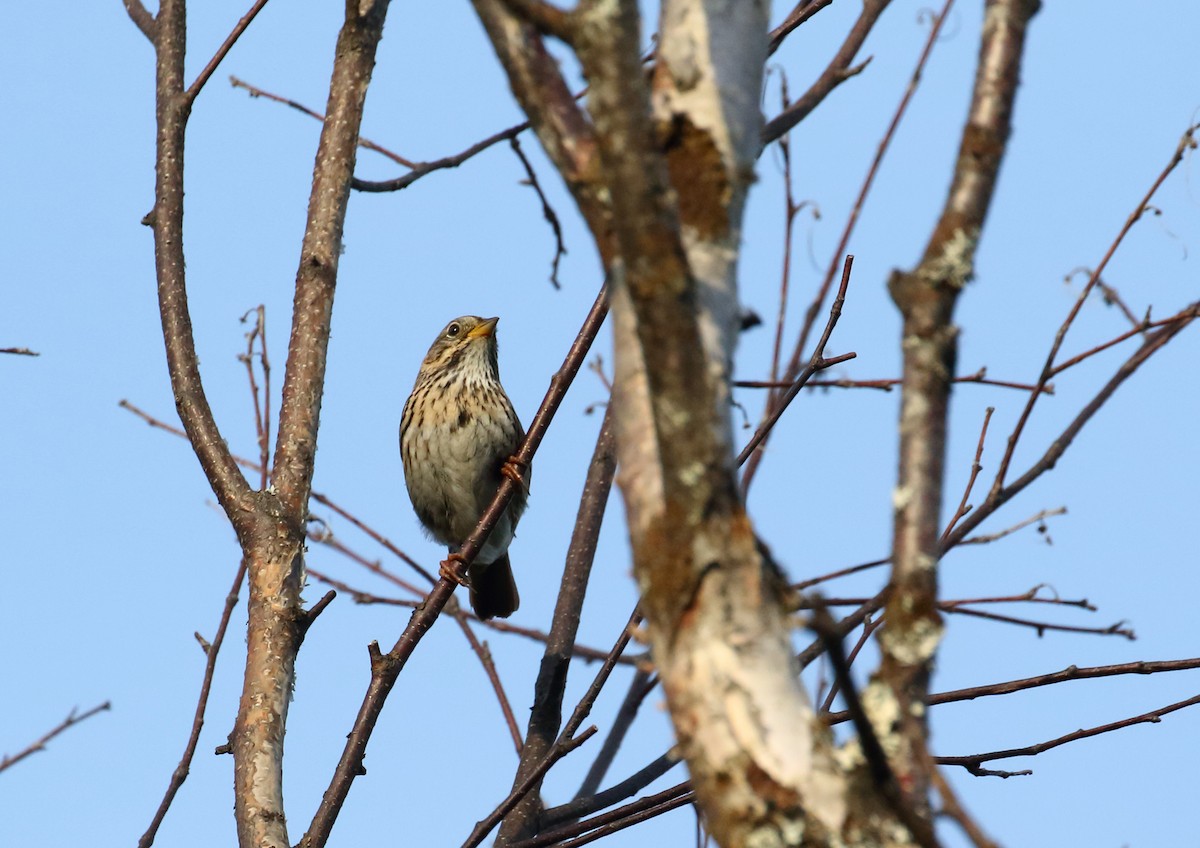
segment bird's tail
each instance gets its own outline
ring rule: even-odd
[[[519,607],[519,596],[508,554],[506,553],[488,565],[472,564],[470,571],[470,602],[473,610],[479,618],[485,620],[496,617],[507,618]]]

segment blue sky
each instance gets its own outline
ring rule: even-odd
[[[0,357],[5,601],[0,623],[0,749],[13,753],[69,711],[110,699],[114,706],[0,778],[5,844],[130,846],[147,825],[185,742],[204,662],[192,631],[211,638],[239,553],[189,447],[117,408],[121,398],[173,421],[155,296],[150,232],[138,223],[153,202],[153,52],[114,0],[50,16],[35,4],[8,4],[0,11],[4,197],[0,221],[9,264],[0,319],[0,347],[27,346],[40,358]],[[421,357],[439,327],[458,314],[500,315],[501,372],[516,407],[527,423],[599,285],[594,250],[533,138],[524,143],[565,225],[561,292],[546,282],[554,242],[517,161],[504,145],[398,194],[352,197],[337,297],[315,485],[431,567],[440,552],[420,534],[403,489],[395,427]],[[1183,0],[1153,4],[1046,4],[1033,23],[1011,145],[973,282],[960,301],[961,371],[1030,382],[1082,281],[1062,282],[1074,267],[1095,265],[1200,108],[1193,58],[1200,7]],[[950,618],[934,687],[938,691],[1080,666],[1200,654],[1190,605],[1200,588],[1192,527],[1199,503],[1200,340],[1191,328],[1126,384],[1057,467],[982,528],[994,532],[1044,508],[1069,507],[1048,524],[1052,545],[1031,529],[997,544],[954,551],[943,564],[945,598],[1015,594],[1042,582],[1101,607],[1097,614],[1040,607],[996,611],[1096,627],[1128,619],[1137,642]],[[205,386],[232,450],[253,455],[255,434],[240,353],[245,310],[265,303],[277,388],[282,377],[291,296],[318,124],[228,86],[228,74],[322,109],[341,5],[278,0],[261,14],[198,100],[189,130],[186,232],[190,299]],[[421,646],[390,699],[331,846],[381,839],[456,846],[507,791],[516,760],[490,689],[457,628],[440,623]],[[1188,712],[1008,764],[1035,774],[1005,781],[949,772],[968,806],[1004,845],[1180,845],[1195,839],[1188,761],[1200,714]],[[780,425],[749,501],[758,529],[796,579],[887,555],[897,394],[834,391],[802,396]],[[829,351],[859,353],[837,375],[865,379],[897,376],[898,319],[883,287],[890,269],[916,263],[945,193],[973,73],[982,3],[959,0],[850,245],[857,258],[849,300]],[[444,156],[521,119],[468,4],[394,4],[382,44],[363,134],[414,159]],[[918,1],[896,0],[865,48],[875,61],[793,132],[796,196],[819,203],[821,219],[798,222],[789,329],[794,332],[925,37]],[[289,723],[286,794],[292,839],[299,839],[324,789],[368,678],[366,643],[394,641],[408,614],[338,598],[305,641]],[[932,710],[934,750],[962,754],[1026,745],[1194,696],[1200,671],[1075,683]],[[530,508],[512,552],[523,596],[517,623],[546,628],[598,416],[585,411],[607,394],[593,373],[581,373],[539,455]],[[1190,159],[1171,178],[1104,275],[1136,312],[1164,316],[1197,298],[1200,193]],[[245,602],[235,611],[193,771],[159,834],[159,845],[232,844],[231,759],[210,754],[231,729],[240,684]],[[777,155],[767,151],[748,213],[741,278],[744,302],[769,317],[777,301],[783,205]],[[958,502],[986,406],[996,407],[980,485],[987,483],[1025,397],[1014,391],[965,385],[954,393],[946,497]],[[613,498],[584,615],[581,642],[609,646],[635,601],[618,499]],[[1132,348],[1124,346],[1058,378],[1016,455],[1018,471],[1034,460]],[[773,59],[801,92],[834,51],[858,4],[841,0],[799,31]],[[533,642],[483,630],[523,725],[540,652]],[[620,780],[668,747],[670,732],[655,693],[609,775]],[[189,72],[201,67],[245,8],[219,1],[192,5]],[[1096,301],[1087,305],[1064,350],[1082,351],[1127,329],[1120,314]],[[681,810],[613,839],[619,845],[690,844],[693,816]],[[569,799],[598,744],[593,741],[556,767],[544,791],[551,804]],[[352,563],[316,547],[309,563],[369,592],[389,589]],[[736,365],[742,378],[765,376],[772,333],[746,334]],[[630,676],[621,670],[594,715],[603,733]],[[336,535],[372,559],[385,556],[340,519],[328,518]],[[873,593],[879,574],[828,586],[831,596]],[[395,177],[395,165],[363,151],[360,176]],[[571,706],[593,674],[577,665],[567,695]],[[762,399],[748,389],[738,396],[755,417]]]

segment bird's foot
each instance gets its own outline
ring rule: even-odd
[[[502,465],[500,469],[501,474],[519,485],[528,492],[528,486],[524,475],[529,463],[519,459],[516,455],[509,457]]]
[[[453,552],[448,554],[447,558],[440,563],[439,568],[439,576],[443,579],[451,581],[461,586],[467,586],[468,582],[465,573],[466,560],[461,554]]]

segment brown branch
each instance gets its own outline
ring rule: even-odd
[[[509,140],[511,148],[521,163],[525,171],[528,183],[537,195],[541,204],[544,218],[550,226],[555,237],[556,246],[552,264],[550,280],[555,289],[561,288],[557,275],[560,261],[567,251],[564,245],[562,229],[558,216],[546,197],[539,182],[536,173],[521,148],[518,138],[515,134]]]
[[[572,42],[576,25],[572,13],[559,8],[546,0],[502,0],[509,10],[531,25],[540,33],[554,37],[567,43]]]
[[[458,624],[472,650],[479,660],[496,696],[507,728],[512,738],[518,756],[522,755],[523,741],[519,727],[509,699],[504,688],[487,643],[481,643],[473,631],[466,615],[453,597],[449,605],[454,608],[448,611]]]
[[[1165,715],[1200,703],[1200,694],[1191,698],[1142,714],[1103,725],[1076,731],[1038,744],[968,756],[940,756],[935,759],[938,764],[962,766],[976,776],[1007,776],[1011,774],[1029,774],[1033,772],[997,773],[981,768],[983,763],[1001,759],[1036,755],[1072,742],[1143,723],[1158,723]]]
[[[156,43],[157,31],[157,21],[140,0],[123,0],[125,8],[131,20],[152,44]]]
[[[1113,665],[1081,668],[1073,665],[1056,672],[1025,678],[944,692],[931,695],[927,704],[934,705],[972,700],[982,697],[1005,695],[1069,681],[1100,678],[1131,674],[1146,675],[1167,672],[1200,669],[1200,657],[1179,660],[1159,661],[1142,661]]]
[[[840,287],[831,307],[828,321],[808,364],[795,378],[791,385],[780,397],[736,459],[736,464],[740,467],[759,449],[791,402],[815,372],[830,365],[831,361],[824,359],[824,349],[839,319],[845,299],[854,259],[853,255],[847,255],[844,262]],[[752,476],[753,464],[747,467],[741,483],[743,499]]]
[[[835,278],[838,264],[845,255],[850,239],[885,155],[920,81],[924,69],[944,21],[948,5],[935,20],[916,66],[889,125],[877,147],[876,152],[857,196],[821,284],[809,305],[787,368],[784,372],[785,381],[794,380],[801,369],[801,362],[808,344],[808,339]],[[741,480],[741,488],[744,499],[764,455],[765,442],[748,459]],[[769,405],[763,412],[764,420],[774,413],[774,405]]]
[[[265,307],[260,304],[257,308],[243,315],[241,320],[244,324],[252,311],[256,314],[255,324],[247,335],[247,352],[239,357],[246,367],[248,381],[252,397],[256,434],[260,456],[258,464],[261,472],[260,489],[265,490],[268,484],[270,437],[270,389],[269,378],[270,368],[266,350],[265,327]],[[264,376],[264,387],[261,399],[253,365],[254,355],[254,347],[257,340],[260,346],[260,361]]]
[[[45,734],[14,755],[6,755],[0,759],[0,773],[35,753],[45,750],[47,744],[53,739],[73,726],[82,722],[101,711],[111,710],[111,704],[108,700],[101,704],[82,713],[78,713],[76,709],[72,709],[65,719]]]
[[[301,611],[301,590],[305,536],[325,376],[333,302],[345,220],[365,101],[389,0],[364,0],[345,5],[345,20],[338,34],[326,113],[315,158],[311,190],[296,279],[290,339],[279,410],[277,438],[271,472],[272,489],[256,498],[253,530],[239,534],[247,554],[249,581],[247,652],[244,682],[232,739],[235,788],[235,813],[241,845],[288,844],[282,773],[288,704],[292,696],[296,656],[312,616]],[[232,522],[240,519],[225,505]]]
[[[862,11],[843,43],[829,64],[805,94],[791,104],[778,115],[766,123],[762,131],[762,141],[764,146],[780,138],[804,119],[841,83],[861,72],[870,59],[856,67],[852,67],[853,61],[881,15],[889,4],[891,0],[864,0]]]
[[[1069,330],[1091,291],[1097,284],[1109,262],[1123,242],[1126,235],[1143,215],[1155,193],[1183,160],[1185,153],[1196,146],[1194,134],[1200,125],[1194,125],[1187,128],[1166,165],[1160,172],[1135,208],[1129,215],[1098,265],[1092,273],[1069,313],[1060,326],[1048,353],[1037,384],[1043,385],[1053,376],[1055,360]],[[989,494],[989,500],[1000,498],[1017,444],[1038,399],[1038,392],[1030,396],[1008,440],[1007,446]]]
[[[200,377],[187,298],[183,234],[183,184],[186,124],[191,109],[183,88],[186,33],[185,12],[181,0],[163,0],[155,23],[157,136],[155,206],[145,220],[153,227],[159,303],[169,375],[180,419],[208,480],[240,539],[249,529],[254,513],[246,507],[251,489],[232,458],[215,421]]]
[[[543,824],[555,825],[597,812],[634,795],[668,772],[682,760],[676,751],[670,750],[624,780],[603,791],[576,798],[566,804],[547,809],[543,816]]]
[[[800,0],[780,24],[769,33],[768,50],[768,55],[772,55],[782,44],[785,39],[796,29],[822,9],[830,5],[834,0]]]
[[[245,89],[251,98],[261,98],[285,105],[322,123],[326,120],[326,116],[292,99],[275,94],[250,84],[235,76],[229,76],[231,87]],[[378,153],[405,167],[418,170],[430,163],[417,163],[390,150],[360,135],[358,142],[358,146]],[[351,188],[360,189],[359,180],[353,179]]]
[[[138,848],[148,848],[153,844],[158,830],[179,790],[188,776],[203,724],[209,695],[214,674],[217,657],[223,643],[233,610],[237,603],[240,590],[246,574],[246,564],[244,558],[239,564],[234,580],[225,599],[223,608],[213,641],[201,643],[206,656],[205,668],[197,704],[194,713],[192,727],[182,756],[172,775],[167,789],[149,826],[138,842]]]
[[[420,640],[433,624],[453,593],[457,585],[452,581],[441,577],[421,606],[414,611],[407,626],[387,655],[381,653],[376,642],[369,646],[372,670],[371,681],[328,788],[307,832],[300,843],[301,848],[323,848],[354,780],[363,770],[363,761],[369,740],[387,697]],[[515,457],[518,462],[527,465],[533,457],[547,429],[580,367],[607,313],[607,288],[602,288],[558,372],[554,375],[546,395]],[[468,567],[513,496],[517,484],[506,476],[472,534],[461,546],[462,568]]]
[[[547,50],[538,32],[515,15],[504,0],[473,0],[472,4],[506,73],[513,95],[527,116],[547,155],[564,180],[589,228],[597,235],[600,253],[606,270],[614,251],[605,234],[609,228],[609,201],[602,190],[594,130],[567,85],[556,60]]]
[[[860,380],[843,379],[829,380],[810,380],[806,385],[806,389],[823,388],[865,388],[889,392],[903,381],[899,378],[888,379]],[[954,383],[987,385],[1025,391],[1036,391],[1040,388],[1032,384],[989,379],[984,376],[986,369],[980,369],[978,373],[953,377]],[[733,383],[734,387],[745,388],[770,389],[787,388],[792,383],[778,380],[738,380]],[[1053,383],[1040,387],[1042,393],[1050,395],[1054,394]]]
[[[657,683],[657,678],[644,668],[638,668],[632,678],[624,698],[617,712],[601,747],[575,795],[575,800],[596,794],[637,715],[644,700]],[[606,806],[629,796],[622,796],[602,806]],[[575,815],[587,815],[585,811]],[[629,793],[637,792],[641,786]]]
[[[210,60],[184,94],[184,98],[189,105],[193,103],[203,87],[253,20],[269,0],[257,0],[254,4],[238,22]]]
[[[563,740],[556,741],[562,724],[562,705],[568,678],[572,648],[575,643],[605,508],[608,502],[616,466],[615,445],[611,407],[605,413],[588,469],[563,573],[550,631],[534,688],[534,699],[523,749],[514,779],[514,787],[523,786]],[[541,807],[539,778],[535,778],[504,820],[495,844],[502,846],[529,836],[535,832]]]
[[[1118,635],[1132,641],[1136,639],[1136,634],[1121,621],[1104,628],[1084,627],[1037,621],[1013,617],[982,610],[977,610],[952,604],[938,603],[938,609],[947,613],[964,615],[1032,628],[1041,636],[1047,631],[1071,632],[1098,635]]]
[[[530,839],[514,844],[511,848],[544,848],[551,845],[560,848],[585,844],[693,801],[695,797],[689,782],[685,781],[656,794],[645,797],[624,806],[583,821],[548,830]]]
[[[0,349],[0,354],[22,355],[23,356],[35,357],[40,356],[40,354],[25,347],[9,347]]]
[[[1033,515],[1007,528],[993,533],[958,539],[955,544],[987,544],[1001,539],[1031,525],[1043,522],[1045,518],[1066,514],[1067,507],[1060,507],[1051,509],[1044,509]]]
[[[1139,322],[1135,328],[1114,338],[1093,347],[1063,362],[1056,365],[1052,368],[1052,377],[1084,361],[1089,358],[1137,335],[1144,335],[1147,331],[1182,320],[1186,320],[1186,314],[1180,313],[1165,319],[1153,322],[1146,320]]]
[[[943,549],[941,517],[951,381],[956,368],[958,331],[952,320],[957,298],[974,273],[975,253],[989,212],[1009,136],[1029,20],[1038,9],[1038,0],[986,0],[979,54],[967,122],[962,133],[950,190],[918,266],[911,271],[894,271],[888,283],[891,296],[903,318],[902,345],[903,364],[898,475],[895,491],[891,573],[885,616],[887,620],[879,641],[882,658],[877,678],[888,688],[892,700],[882,708],[898,716],[891,738],[890,758],[915,819],[931,826],[930,792],[932,766],[928,758],[925,702],[942,625],[938,609],[938,558]],[[938,21],[943,22],[954,0],[947,0]]]
[[[1009,500],[1046,472],[1053,468],[1086,424],[1111,397],[1124,381],[1134,374],[1146,361],[1200,315],[1200,300],[1181,311],[1179,321],[1170,323],[1147,335],[1137,350],[1119,367],[1114,375],[1064,429],[1043,454],[1021,477],[998,491],[994,487],[982,504],[960,524],[947,540],[946,544],[949,548],[963,541],[967,534]]]
[[[546,773],[555,763],[588,740],[596,731],[594,724],[575,737],[557,742],[546,755],[519,785],[515,786],[507,798],[484,819],[478,822],[461,848],[476,848],[498,823],[524,798],[540,784]]]
[[[968,481],[957,510],[948,523],[942,535],[943,542],[956,524],[972,507],[967,503],[977,478],[982,469],[981,460],[989,424],[996,408],[988,406],[986,411]]]

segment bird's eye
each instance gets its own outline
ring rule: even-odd
[[[460,325],[457,323],[453,323],[448,326],[447,332],[447,336],[454,337],[458,335],[460,331]]]

